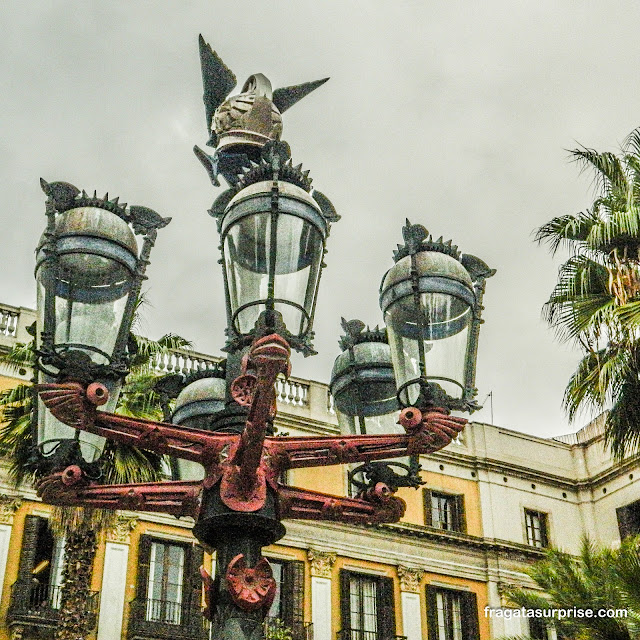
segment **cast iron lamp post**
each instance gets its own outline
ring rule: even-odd
[[[178,395],[171,423],[151,421],[120,416],[97,407],[109,407],[126,372],[127,340],[132,312],[156,229],[168,222],[150,210],[132,207],[128,213],[116,206],[85,202],[86,196],[63,182],[45,186],[49,222],[37,268],[44,291],[40,304],[39,392],[45,414],[69,429],[52,437],[81,444],[67,447],[71,455],[54,455],[60,446],[44,450],[38,492],[45,501],[53,504],[160,512],[195,518],[194,535],[207,549],[216,551],[215,579],[203,571],[207,617],[213,621],[213,638],[260,639],[263,620],[275,596],[276,582],[261,549],[286,534],[281,520],[290,518],[366,524],[399,521],[406,505],[394,492],[399,486],[416,485],[416,467],[408,464],[406,480],[395,480],[388,474],[373,474],[361,483],[354,499],[284,485],[280,480],[287,469],[379,461],[433,452],[447,445],[463,428],[467,420],[449,415],[450,406],[431,390],[435,380],[423,355],[429,342],[478,326],[480,301],[477,291],[463,276],[461,300],[473,311],[463,320],[446,316],[442,330],[427,322],[431,301],[423,292],[423,280],[440,276],[422,268],[423,239],[414,240],[416,227],[408,227],[407,255],[412,257],[407,286],[402,259],[386,276],[382,296],[391,345],[389,352],[384,331],[364,332],[359,323],[345,323],[347,359],[336,364],[331,387],[340,413],[355,428],[339,437],[273,437],[277,376],[289,375],[291,348],[310,355],[314,308],[330,224],[340,219],[326,196],[312,188],[308,173],[292,165],[289,146],[280,141],[281,113],[324,81],[275,90],[261,73],[249,78],[240,95],[227,98],[235,85],[235,77],[201,38],[200,47],[210,144],[217,149],[211,156],[195,148],[214,185],[221,174],[230,185],[211,206],[220,234],[228,322],[227,359],[214,369],[183,379],[175,376],[159,381],[158,390],[167,398]],[[99,483],[100,458],[91,465],[83,453],[84,434],[141,447],[173,459],[174,481],[111,486]],[[382,416],[401,407],[400,429],[366,434],[368,423],[383,425]],[[66,213],[93,207],[100,211],[79,215],[70,246],[66,238]],[[148,234],[137,261],[129,225]],[[474,347],[465,349],[467,379],[473,382]],[[389,355],[400,387],[396,392]],[[408,285],[416,310],[405,298]],[[115,304],[124,305],[124,312],[114,313]],[[407,382],[407,363],[414,367]]]

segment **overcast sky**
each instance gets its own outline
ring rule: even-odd
[[[262,71],[278,87],[330,76],[330,81],[285,114],[283,138],[291,144],[294,160],[311,170],[315,186],[330,198],[343,218],[331,231],[315,322],[317,357],[294,359],[293,375],[327,381],[336,354],[340,316],[381,324],[377,291],[406,217],[485,260],[498,274],[488,281],[477,374],[480,401],[493,391],[493,423],[545,437],[580,428],[588,416],[569,426],[561,408],[562,391],[580,353],[557,343],[539,313],[553,286],[559,261],[532,242],[532,231],[551,217],[584,209],[592,195],[590,178],[568,162],[567,151],[578,143],[604,150],[615,149],[640,121],[640,47],[637,36],[640,4],[634,1],[593,2],[488,0],[477,2],[306,1],[239,2],[197,1],[170,2],[6,0],[0,7],[0,46],[2,138],[0,142],[0,302],[34,307],[33,250],[45,225],[44,198],[37,179],[62,180],[173,216],[173,223],[160,232],[149,272],[147,310],[142,330],[153,338],[172,331],[193,340],[198,351],[217,354],[224,341],[224,302],[215,222],[205,213],[218,193],[190,149],[207,141],[197,40],[201,32],[242,83],[249,74]],[[476,419],[490,422],[489,401]]]

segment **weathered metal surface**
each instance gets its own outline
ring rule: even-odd
[[[290,348],[287,342],[277,334],[271,334],[255,341],[245,363],[245,369],[255,370],[255,381],[251,395],[251,407],[246,425],[231,453],[229,463],[225,467],[221,488],[221,498],[228,507],[236,511],[256,511],[262,507],[266,499],[266,484],[265,471],[262,465],[264,446],[268,425],[274,419],[276,403],[275,382],[278,375],[290,373]],[[247,373],[239,379],[247,378]]]
[[[271,605],[275,596],[277,586],[269,563],[264,557],[253,567],[248,567],[243,554],[237,554],[228,565],[226,575],[227,588],[234,603],[243,610],[250,611],[261,609],[267,611]]]
[[[399,418],[408,435],[386,435],[323,437],[266,437],[266,425],[273,417],[274,378],[288,365],[288,354],[281,340],[268,337],[257,342],[248,366],[257,366],[258,379],[249,420],[242,435],[219,434],[95,411],[87,401],[83,386],[77,383],[62,385],[41,385],[45,403],[60,420],[76,427],[120,442],[202,463],[208,472],[203,482],[107,486],[89,483],[86,477],[75,469],[44,478],[38,490],[46,501],[61,504],[82,504],[107,508],[131,508],[172,513],[195,513],[194,496],[203,488],[211,488],[220,481],[220,496],[225,505],[234,511],[244,513],[256,511],[264,505],[267,483],[278,492],[284,517],[306,517],[335,519],[338,512],[360,521],[395,521],[402,516],[397,503],[377,497],[373,499],[349,499],[310,492],[292,493],[297,490],[279,485],[276,478],[286,469],[372,461],[405,455],[429,453],[446,446],[463,428],[467,421],[463,418],[451,416],[444,410],[433,410],[423,414],[416,408],[405,409]],[[375,508],[381,508],[380,516],[375,516]]]
[[[402,499],[392,495],[387,486],[375,486],[373,493],[368,495],[363,499],[342,497],[309,490],[286,486],[279,486],[280,507],[282,518],[335,521],[364,524],[388,522],[397,522],[404,514],[406,503]]]
[[[211,135],[208,145],[216,147],[218,143],[218,136],[235,124],[238,117],[232,118],[231,122],[227,122],[218,115],[216,111],[226,114],[234,104],[241,117],[251,110],[236,106],[237,99],[243,96],[252,107],[256,96],[264,97],[268,102],[269,112],[273,110],[278,116],[314,90],[326,82],[329,78],[278,89],[272,91],[271,84],[263,74],[255,74],[246,81],[240,95],[226,100],[237,84],[236,77],[200,34],[199,44],[203,83],[207,130]],[[257,119],[263,114],[257,113],[253,119]],[[251,125],[252,118],[248,118],[248,123],[241,123]],[[226,108],[225,101],[231,104]],[[271,115],[267,113],[263,117]]]
[[[78,467],[72,466],[61,472],[46,477],[37,485],[38,493],[43,500],[50,504],[65,506],[78,506],[116,510],[120,509],[166,513],[178,517],[189,516],[196,517],[199,509],[199,499],[202,489],[202,482],[173,482],[112,485],[102,485],[89,482]]]

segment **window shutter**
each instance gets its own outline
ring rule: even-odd
[[[616,509],[616,513],[617,517],[619,532],[621,540],[622,540],[632,534],[632,523],[631,510],[627,506]]]
[[[432,509],[432,494],[431,490],[427,489],[423,489],[424,513],[424,524],[427,526],[433,526]]]
[[[140,538],[138,548],[138,561],[137,584],[137,600],[146,600],[149,574],[152,537],[143,534]]]
[[[388,640],[396,636],[395,610],[394,601],[394,584],[392,578],[382,577],[378,579],[377,587],[378,589],[378,627],[381,640]]]
[[[350,572],[345,570],[340,570],[340,600],[341,622],[341,627],[343,630],[351,628],[350,613],[350,589],[349,585],[350,581]]]
[[[438,623],[437,598],[436,600],[437,589],[432,586],[426,586],[426,593],[427,614],[428,634],[428,640],[437,640],[438,636]]]
[[[463,636],[464,640],[479,640],[479,625],[478,618],[477,597],[475,593],[471,592],[462,593],[463,621]]]
[[[184,577],[185,588],[184,601],[195,608],[201,606],[202,580],[200,573],[200,568],[204,562],[204,549],[199,545],[195,544],[190,546],[187,552],[188,561],[185,565],[186,574]]]
[[[455,496],[456,522],[456,530],[465,534],[467,530],[466,521],[466,517],[464,503],[464,495],[460,494]]]
[[[281,587],[281,607],[283,620],[288,627],[295,631],[304,627],[304,562],[298,561],[289,561],[284,564],[283,579],[283,583]]]
[[[548,523],[548,515],[545,513],[540,513],[541,532],[541,536],[542,546],[546,548],[549,546]]]
[[[25,518],[21,552],[20,557],[18,575],[18,580],[25,580],[30,581],[34,565],[37,548],[38,535],[40,527],[47,526],[46,519],[38,516],[28,515]]]

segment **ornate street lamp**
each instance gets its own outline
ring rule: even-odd
[[[479,408],[474,398],[477,393],[475,386],[475,368],[485,280],[496,272],[477,257],[459,253],[457,247],[440,239],[434,241],[423,226],[410,224],[408,220],[403,232],[405,243],[394,252],[395,265],[385,274],[380,289],[380,304],[387,328],[398,391],[398,399],[401,406],[436,407],[471,412]]]
[[[308,172],[292,165],[289,147],[285,142],[271,141],[264,146],[258,162],[252,162],[232,188],[221,195],[214,204],[211,213],[217,217],[220,234],[229,330],[229,347],[233,349],[250,343],[258,335],[277,331],[296,349],[308,355],[314,353],[311,342],[314,308],[330,224],[340,219],[329,200],[317,190],[312,190]]]
[[[331,375],[330,389],[341,431],[344,435],[368,434],[404,434],[404,429],[398,422],[399,406],[391,356],[385,329],[369,329],[359,320],[346,321],[343,317],[342,324],[345,334],[339,341],[343,352],[336,358]],[[417,456],[408,456],[392,460],[371,462],[358,466],[349,473],[350,482],[358,494],[381,481],[394,491],[403,486],[418,486],[422,483],[418,475],[420,468]]]
[[[455,396],[433,394],[433,390],[455,378],[442,376],[423,355],[439,340],[468,333],[467,359],[474,354],[486,265],[448,252],[449,270],[429,272],[428,252],[423,227],[407,227],[408,245],[384,281],[382,297],[391,351],[382,330],[366,331],[359,321],[345,323],[344,353],[336,360],[331,387],[345,435],[324,437],[274,437],[277,377],[289,375],[291,348],[310,355],[315,302],[330,224],[339,218],[328,199],[312,187],[307,172],[291,164],[289,146],[280,140],[281,113],[325,81],[274,90],[262,73],[250,77],[239,96],[227,97],[237,83],[234,75],[201,38],[200,45],[208,129],[214,155],[195,149],[215,186],[221,174],[230,185],[211,206],[220,234],[228,322],[225,364],[193,377],[170,376],[155,387],[164,399],[165,422],[135,419],[96,409],[113,398],[126,371],[128,328],[155,230],[167,222],[152,212],[132,207],[129,213],[107,201],[86,203],[69,184],[47,185],[49,223],[39,255],[38,277],[42,291],[42,336],[39,348],[40,398],[64,430],[55,439],[86,443],[80,433],[141,447],[174,460],[174,481],[101,486],[82,459],[68,457],[65,468],[42,478],[37,490],[44,501],[55,504],[162,512],[196,519],[193,534],[206,548],[216,550],[216,581],[203,572],[208,617],[214,622],[213,638],[257,640],[277,586],[261,547],[279,540],[286,532],[282,520],[288,518],[368,524],[399,521],[407,505],[393,493],[400,486],[417,485],[418,456],[444,448],[464,427],[466,420],[448,415]],[[367,476],[356,497],[342,497],[285,485],[281,481],[287,469],[391,460],[412,457],[404,476],[391,471],[387,461]],[[124,229],[130,221],[138,234],[144,221],[150,231],[137,261],[131,235]],[[69,235],[66,211],[89,222],[89,231]],[[458,401],[466,399],[473,382],[473,367],[467,367]],[[438,295],[453,295],[448,315],[440,312]],[[178,396],[172,417],[168,399]],[[396,390],[391,362],[401,388]]]
[[[68,183],[40,181],[48,197],[46,205],[47,227],[38,246],[36,259],[37,303],[36,341],[38,378],[40,383],[70,381],[92,382],[91,392],[97,404],[109,412],[115,408],[121,384],[128,371],[128,361],[131,347],[130,328],[147,264],[158,230],[171,221],[146,208],[119,204],[118,199],[92,197]],[[59,421],[38,402],[37,439],[42,468],[53,471],[74,463],[84,465],[97,461],[104,445],[104,438],[75,429]],[[142,236],[143,242],[139,252],[136,235]]]

